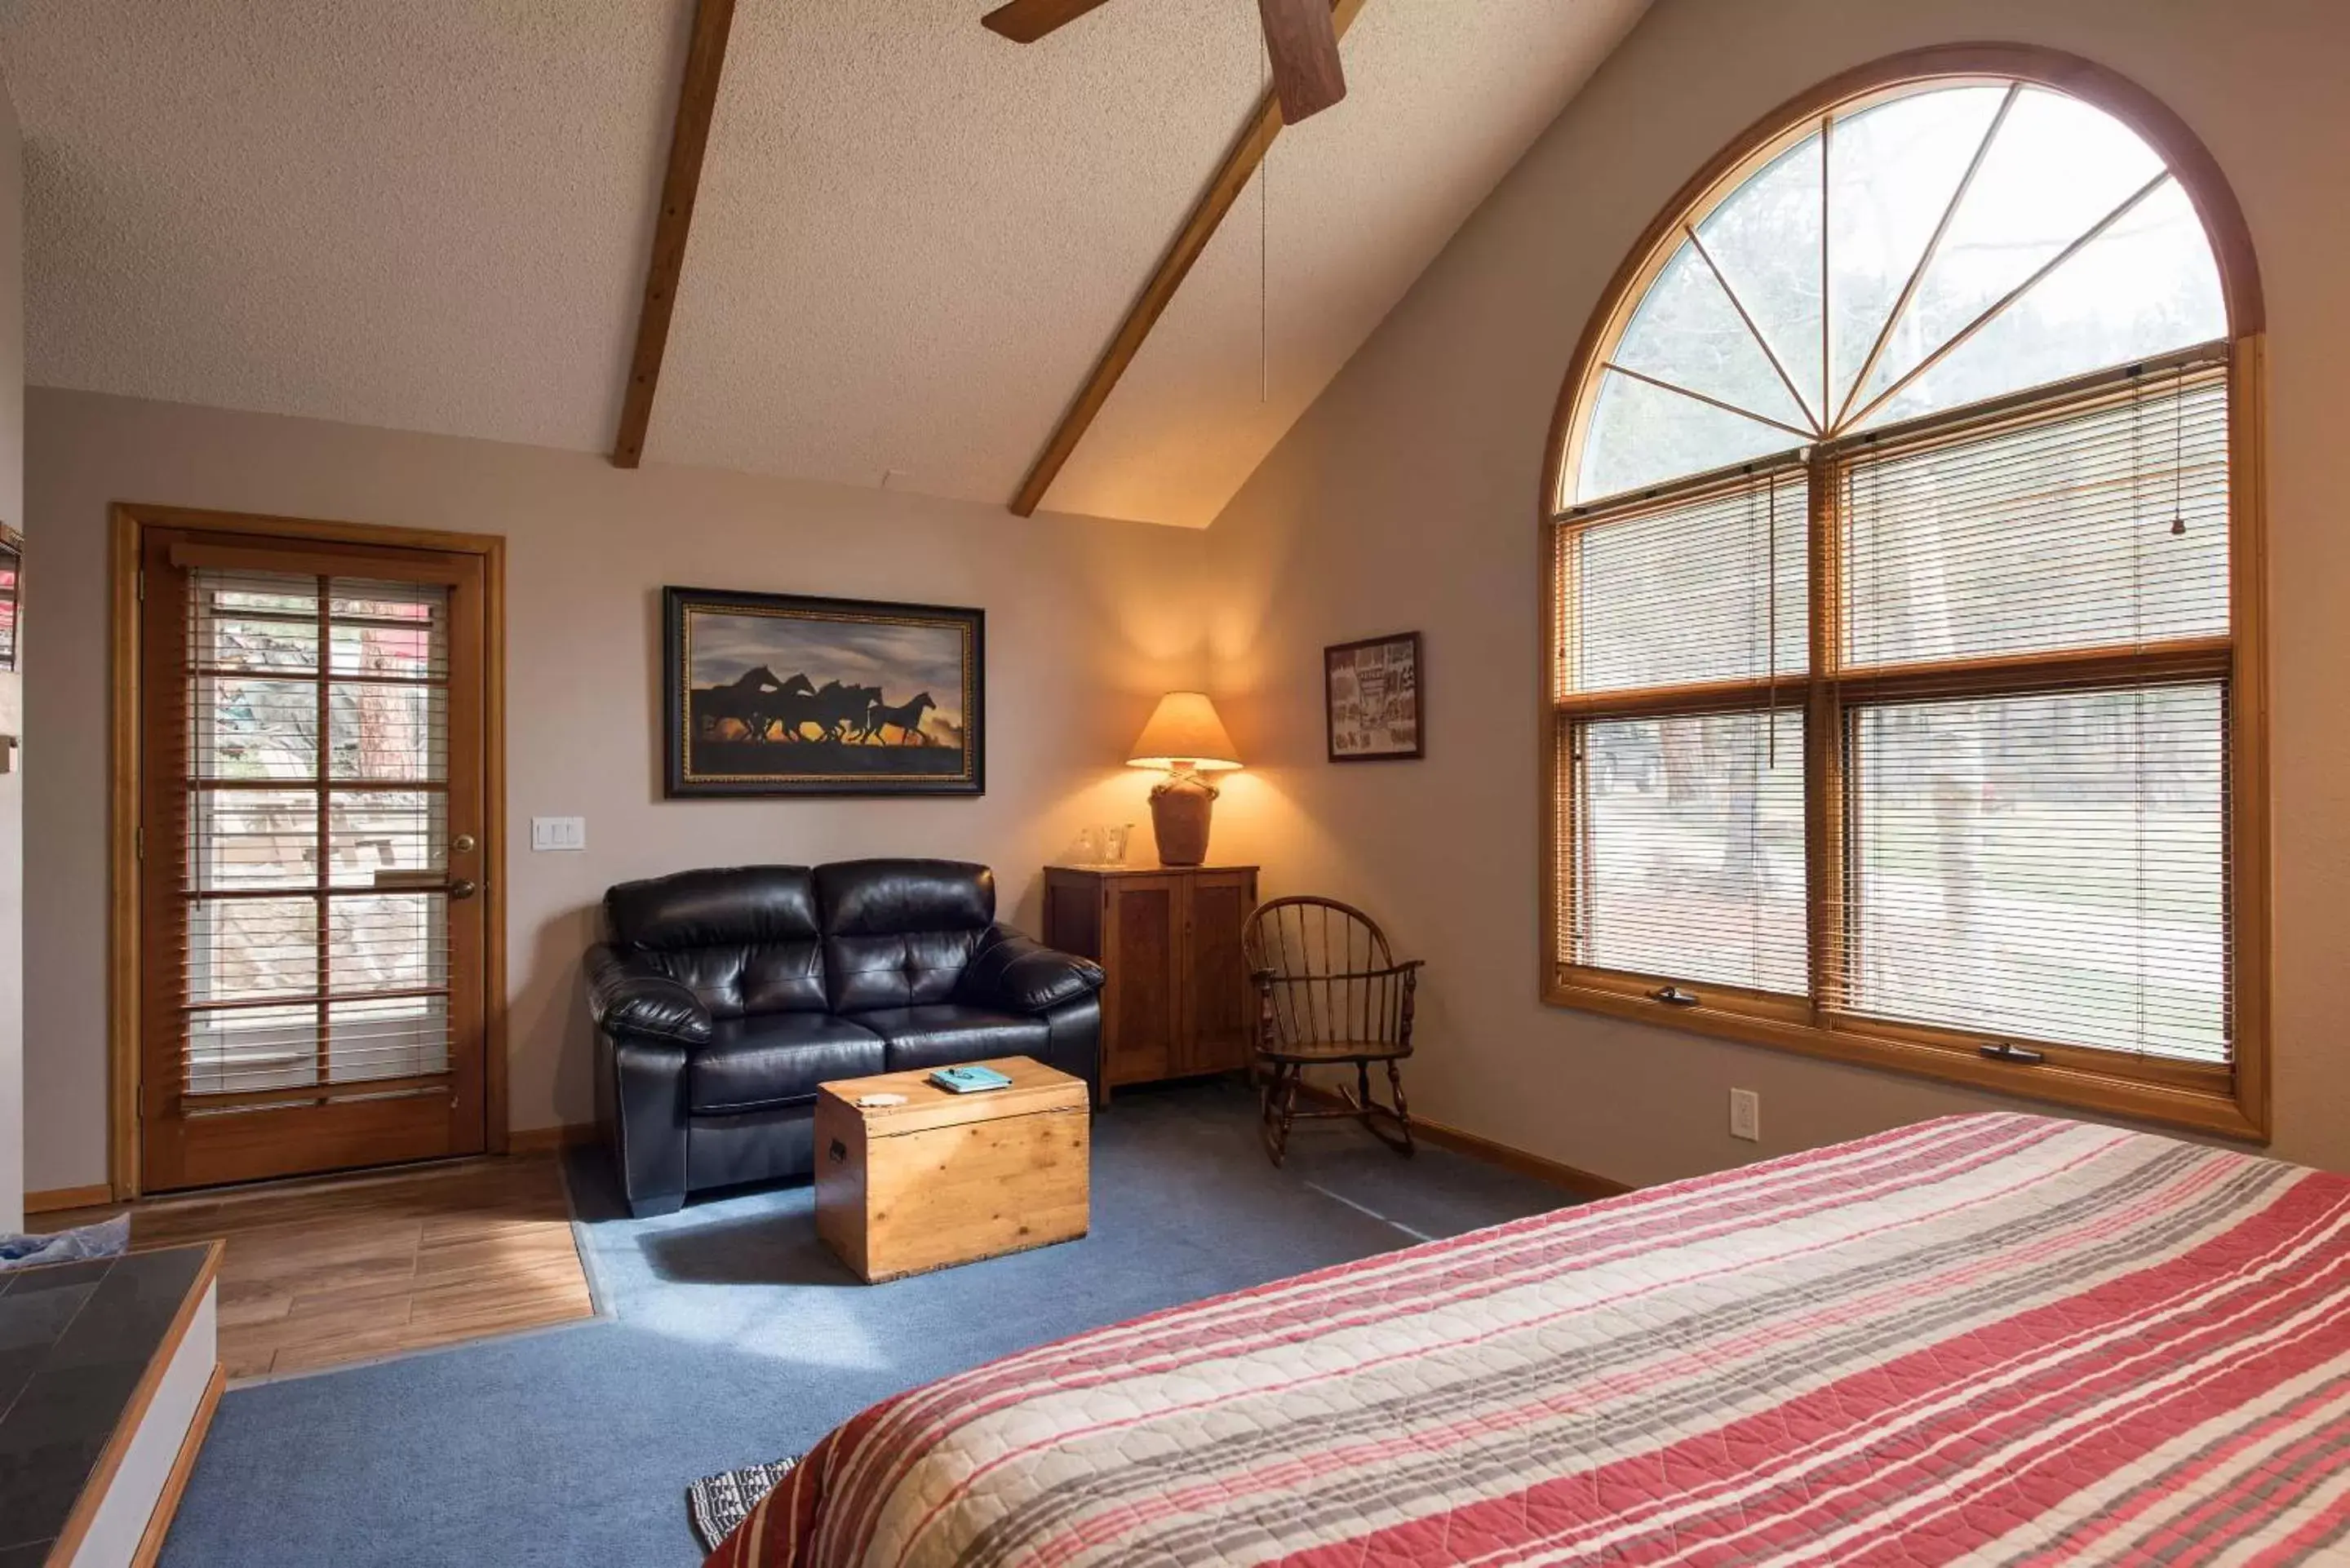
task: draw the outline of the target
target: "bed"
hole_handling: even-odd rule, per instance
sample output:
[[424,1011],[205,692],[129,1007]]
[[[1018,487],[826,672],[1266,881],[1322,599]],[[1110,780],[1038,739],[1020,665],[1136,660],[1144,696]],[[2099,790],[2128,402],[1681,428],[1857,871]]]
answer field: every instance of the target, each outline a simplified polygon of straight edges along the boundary
[[2350,1552],[2350,1180],[2260,1158],[2047,1117],[1964,1116],[1461,1236],[1151,1315],[1002,1360],[886,1400],[830,1433],[709,1560],[713,1566],[1148,1563],[2297,1562]]

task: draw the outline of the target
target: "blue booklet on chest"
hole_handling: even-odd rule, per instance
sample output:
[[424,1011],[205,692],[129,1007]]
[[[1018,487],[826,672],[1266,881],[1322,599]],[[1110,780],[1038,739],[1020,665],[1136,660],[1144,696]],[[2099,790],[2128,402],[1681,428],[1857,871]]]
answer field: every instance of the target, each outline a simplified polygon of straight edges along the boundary
[[930,1075],[929,1081],[941,1087],[960,1094],[998,1089],[1010,1086],[1013,1081],[1004,1075],[988,1067],[977,1065],[959,1065],[941,1068]]

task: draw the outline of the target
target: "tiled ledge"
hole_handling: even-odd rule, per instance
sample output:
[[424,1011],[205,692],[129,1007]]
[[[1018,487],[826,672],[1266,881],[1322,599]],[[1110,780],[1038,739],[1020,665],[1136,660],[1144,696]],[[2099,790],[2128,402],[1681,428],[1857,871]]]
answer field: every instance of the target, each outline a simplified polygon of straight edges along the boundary
[[213,1342],[213,1284],[221,1249],[210,1244],[171,1248],[0,1273],[0,1568],[151,1561],[221,1384]]

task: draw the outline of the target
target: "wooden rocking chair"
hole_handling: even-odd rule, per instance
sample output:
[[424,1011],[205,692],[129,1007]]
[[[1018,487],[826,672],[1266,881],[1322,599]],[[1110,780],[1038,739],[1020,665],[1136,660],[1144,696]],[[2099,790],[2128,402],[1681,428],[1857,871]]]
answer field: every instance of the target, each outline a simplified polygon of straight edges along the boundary
[[[1294,897],[1269,901],[1253,912],[1244,934],[1244,954],[1259,1000],[1253,1031],[1255,1064],[1260,1075],[1262,1131],[1273,1164],[1282,1164],[1290,1127],[1299,1118],[1352,1117],[1405,1158],[1415,1149],[1399,1064],[1410,1054],[1419,961],[1395,963],[1385,935],[1368,916],[1347,905],[1321,898]],[[1304,1070],[1310,1066],[1346,1064],[1357,1067],[1357,1084],[1338,1090],[1344,1104],[1336,1109],[1299,1110]],[[1390,1092],[1388,1104],[1380,1104],[1371,1096],[1370,1066],[1384,1062]]]

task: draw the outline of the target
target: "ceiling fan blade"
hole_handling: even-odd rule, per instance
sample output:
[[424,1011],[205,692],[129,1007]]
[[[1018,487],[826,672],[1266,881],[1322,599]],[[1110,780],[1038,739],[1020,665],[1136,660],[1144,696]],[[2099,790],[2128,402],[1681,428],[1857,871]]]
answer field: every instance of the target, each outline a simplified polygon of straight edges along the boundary
[[983,16],[982,25],[1002,36],[1018,43],[1033,43],[1101,5],[1107,0],[1012,0]]
[[1294,125],[1345,99],[1347,88],[1329,0],[1258,0],[1271,65],[1272,74],[1285,123]]

